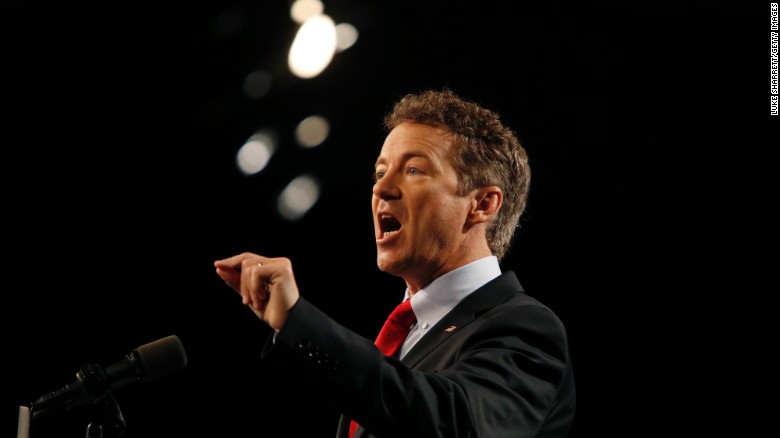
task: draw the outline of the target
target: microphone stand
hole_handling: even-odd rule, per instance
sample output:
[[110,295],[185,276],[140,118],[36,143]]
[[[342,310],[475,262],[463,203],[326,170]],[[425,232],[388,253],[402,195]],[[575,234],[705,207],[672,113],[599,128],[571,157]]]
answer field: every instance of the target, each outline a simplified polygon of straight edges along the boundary
[[88,424],[86,430],[86,438],[118,438],[126,431],[126,424],[118,404],[111,391],[109,382],[101,366],[97,364],[87,364],[79,369],[77,377],[83,386],[89,404],[95,406],[100,418],[99,422],[93,421]]
[[[79,387],[87,403],[94,406],[99,416],[98,420],[89,422],[86,429],[86,438],[120,438],[125,431],[126,424],[118,404],[111,390],[111,386],[103,369],[99,364],[88,364],[81,367],[76,375]],[[33,437],[38,438],[37,427],[32,427],[43,417],[60,414],[69,411],[71,407],[54,406],[41,409],[33,403],[28,412],[30,430],[36,432],[29,435]]]

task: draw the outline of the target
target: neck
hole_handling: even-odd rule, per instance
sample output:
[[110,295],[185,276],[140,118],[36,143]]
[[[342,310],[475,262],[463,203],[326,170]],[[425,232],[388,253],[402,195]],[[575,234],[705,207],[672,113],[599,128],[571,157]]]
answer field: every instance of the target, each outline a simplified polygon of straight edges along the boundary
[[410,275],[402,276],[406,284],[410,294],[412,296],[438,278],[445,274],[482,258],[487,257],[493,254],[485,244],[484,248],[478,251],[469,251],[467,256],[458,258],[457,260],[442,264],[436,268],[425,274],[419,275]]

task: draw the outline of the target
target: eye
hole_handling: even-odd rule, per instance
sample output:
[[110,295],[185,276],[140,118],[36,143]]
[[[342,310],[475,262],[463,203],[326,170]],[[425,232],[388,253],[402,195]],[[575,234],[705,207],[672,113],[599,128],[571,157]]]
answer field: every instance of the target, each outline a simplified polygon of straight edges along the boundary
[[411,175],[418,175],[422,174],[422,171],[419,169],[415,167],[409,167],[408,172]]
[[375,171],[373,177],[373,178],[375,182],[383,178],[385,174],[385,172],[381,171]]

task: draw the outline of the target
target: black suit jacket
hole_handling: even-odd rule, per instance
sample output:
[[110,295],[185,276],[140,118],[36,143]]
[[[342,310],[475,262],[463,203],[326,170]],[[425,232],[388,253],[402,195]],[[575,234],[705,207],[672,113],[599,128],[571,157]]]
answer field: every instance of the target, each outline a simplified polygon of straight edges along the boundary
[[575,389],[565,327],[549,308],[524,293],[514,273],[509,271],[481,287],[461,302],[422,338],[401,360],[383,355],[371,341],[339,325],[301,297],[292,309],[287,322],[274,341],[269,340],[263,351],[263,358],[277,365],[294,379],[323,397],[343,414],[336,438],[346,438],[351,418],[360,423],[354,438],[375,437],[567,437],[573,421],[575,408]]

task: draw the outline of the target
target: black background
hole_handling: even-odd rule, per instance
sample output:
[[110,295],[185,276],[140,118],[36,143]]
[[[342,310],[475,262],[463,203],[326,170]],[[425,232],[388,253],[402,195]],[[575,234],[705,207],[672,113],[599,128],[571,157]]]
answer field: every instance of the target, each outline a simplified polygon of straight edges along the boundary
[[[445,86],[500,113],[517,132],[529,153],[533,174],[529,206],[503,268],[515,270],[528,292],[555,309],[568,328],[578,388],[578,413],[573,436],[702,436],[713,431],[760,437],[778,411],[772,295],[776,295],[778,116],[770,116],[769,2],[684,1],[672,2],[523,1],[327,1],[324,11],[336,21],[352,23],[361,35],[315,79],[296,79],[286,70],[286,53],[298,26],[288,17],[289,2],[47,2],[4,0],[0,10],[2,37],[3,211],[5,260],[3,354],[3,435],[15,434],[17,408],[72,381],[82,364],[113,364],[137,346],[175,333],[182,339],[190,362],[184,369],[156,382],[130,386],[115,393],[132,437],[207,435],[243,437],[273,436],[280,426],[294,435],[333,437],[339,412],[262,362],[258,354],[269,330],[240,304],[239,298],[214,275],[212,261],[244,251],[291,258],[302,295],[349,328],[372,339],[403,291],[403,282],[376,270],[370,204],[372,166],[384,138],[380,120],[393,101],[407,92]],[[304,172],[315,176],[322,185],[322,198],[302,220],[288,223],[277,215],[274,200],[287,181]],[[271,126],[279,135],[280,149],[262,173],[246,178],[234,166],[235,152],[255,130]],[[297,148],[292,133],[297,122],[313,113],[329,118],[332,134],[320,148]],[[242,92],[243,77],[257,69],[272,71],[275,80],[268,96],[249,99]],[[83,436],[87,411],[63,420],[62,436]]]

